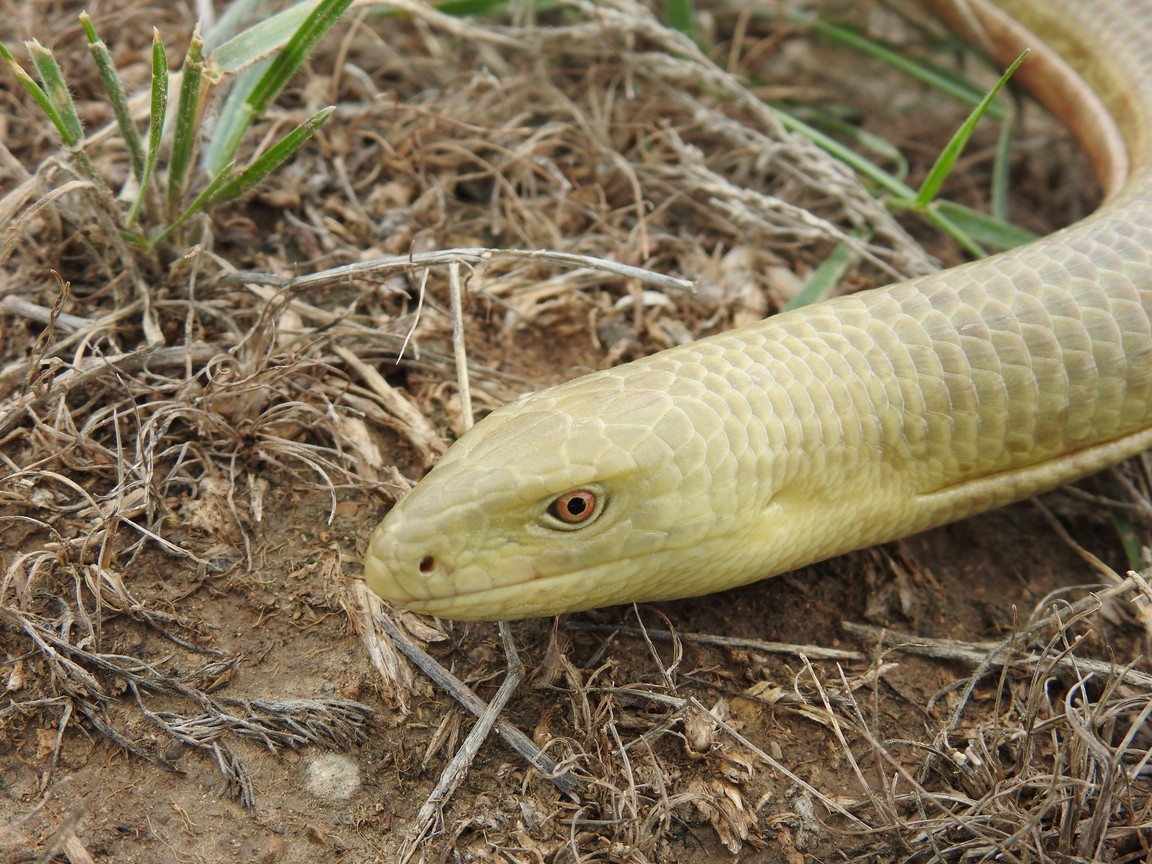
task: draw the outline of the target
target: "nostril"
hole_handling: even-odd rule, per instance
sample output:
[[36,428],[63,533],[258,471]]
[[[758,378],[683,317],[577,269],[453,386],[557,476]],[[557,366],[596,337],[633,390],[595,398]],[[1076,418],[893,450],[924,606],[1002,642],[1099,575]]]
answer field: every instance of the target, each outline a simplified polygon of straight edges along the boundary
[[427,574],[433,571],[435,567],[435,561],[434,557],[430,555],[425,555],[420,561],[418,566],[421,573]]

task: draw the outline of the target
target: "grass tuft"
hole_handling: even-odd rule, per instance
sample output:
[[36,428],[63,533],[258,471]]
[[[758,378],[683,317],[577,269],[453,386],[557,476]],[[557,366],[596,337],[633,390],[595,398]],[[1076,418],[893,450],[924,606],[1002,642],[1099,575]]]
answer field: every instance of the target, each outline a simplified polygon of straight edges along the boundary
[[[146,156],[126,90],[106,46],[87,12],[79,17],[101,83],[129,157],[136,183],[128,191],[130,202],[126,210],[118,206],[105,216],[119,226],[119,232],[149,257],[170,242],[192,218],[221,203],[243,195],[288,161],[332,113],[330,108],[317,112],[254,159],[233,178],[233,158],[253,120],[261,119],[322,38],[337,24],[351,0],[315,0],[272,16],[236,36],[208,55],[199,26],[194,29],[179,75],[180,85],[175,106],[169,104],[167,55],[158,31],[153,31],[148,150]],[[25,43],[39,83],[26,74],[8,48],[0,42],[0,57],[51,122],[67,151],[91,180],[116,195],[117,191],[94,166],[81,122],[62,71],[52,51],[33,39]],[[201,141],[207,134],[206,121],[216,113],[210,104],[229,78],[266,55],[273,55],[263,75],[232,88],[231,99],[238,100],[243,110],[224,115],[229,122],[217,124],[205,166],[209,179],[204,189],[196,189],[194,162]],[[157,220],[157,209],[145,205],[160,174],[165,176],[163,217]],[[169,111],[174,116],[169,147],[163,150],[163,135]],[[151,224],[136,226],[143,211]],[[158,161],[167,152],[166,165]]]

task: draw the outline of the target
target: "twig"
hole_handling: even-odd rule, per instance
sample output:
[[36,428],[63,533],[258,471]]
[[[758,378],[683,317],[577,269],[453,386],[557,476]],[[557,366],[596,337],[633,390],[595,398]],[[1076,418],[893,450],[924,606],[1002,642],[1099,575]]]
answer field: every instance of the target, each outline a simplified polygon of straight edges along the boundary
[[[329,335],[331,342],[357,337],[385,346],[397,354],[390,362],[398,366],[420,366],[444,370],[454,366],[452,357],[421,347],[416,360],[404,355],[412,333],[402,336],[384,332],[377,327],[359,323],[343,314],[309,304],[295,297],[288,300],[284,308],[296,313],[303,319],[314,322]],[[283,279],[266,274],[248,273],[251,278],[246,285],[250,293],[268,303],[274,302],[283,290]],[[470,370],[487,378],[507,382],[520,388],[533,389],[539,386],[538,382],[479,364],[469,364]]]
[[721,717],[706,707],[694,697],[684,701],[684,705],[691,705],[704,712],[722,729],[735,740],[771,767],[821,802],[829,811],[838,813],[854,824],[863,827],[868,827],[860,819],[787,768],[736,730]]
[[298,290],[310,287],[348,281],[355,278],[423,267],[454,264],[481,265],[503,260],[540,262],[560,266],[592,269],[672,290],[694,293],[697,285],[695,281],[675,277],[642,268],[592,256],[549,250],[532,250],[471,247],[440,250],[387,257],[335,267],[312,274],[291,278],[276,277],[270,274],[242,270],[226,277],[226,281],[248,282]]
[[352,602],[351,617],[357,626],[370,660],[392,694],[403,714],[409,714],[407,696],[413,689],[412,665],[402,659],[395,640],[381,638],[381,634],[373,622],[381,612],[383,601],[369,590],[363,580],[352,580],[350,588]]
[[425,466],[431,466],[448,446],[421,413],[407,398],[388,383],[376,368],[363,361],[352,351],[340,345],[333,345],[332,349],[364,382],[379,399],[386,411],[397,421],[396,425],[420,454]]
[[565,624],[566,629],[582,632],[599,632],[617,634],[633,638],[649,638],[662,641],[671,641],[676,638],[688,642],[762,651],[766,653],[778,653],[812,657],[827,660],[867,661],[868,657],[860,652],[827,648],[819,646],[792,644],[707,634],[690,633],[674,634],[669,631],[597,624],[586,622],[570,621]]
[[460,266],[458,261],[453,261],[449,266],[449,282],[451,311],[453,324],[452,337],[458,380],[459,393],[461,402],[462,427],[465,431],[472,426],[474,421],[466,352],[464,338],[462,289],[460,277]]
[[[1039,631],[1050,626],[1066,623],[1066,618],[1098,609],[1105,600],[1139,588],[1140,577],[1133,573],[1121,583],[1092,594],[1037,621],[1017,633],[1010,639],[998,642],[967,642],[955,640],[935,639],[873,626],[844,621],[843,626],[847,633],[878,642],[889,643],[896,640],[887,650],[905,652],[977,665],[976,679],[992,667],[1003,663],[1014,648]],[[1146,688],[1152,687],[1152,675],[1132,669],[1119,667],[1114,663],[1082,658],[1061,657],[1055,664],[1055,668],[1070,669],[1080,674],[1084,671],[1105,676],[1118,675],[1127,683]],[[1012,662],[1030,666],[1054,662],[1049,654],[1017,654]]]
[[506,625],[502,623],[501,628],[508,665],[505,677],[493,700],[482,714],[478,715],[477,723],[442,772],[439,781],[422,806],[415,819],[415,823],[402,844],[398,858],[401,864],[406,864],[427,839],[435,824],[443,821],[443,808],[463,781],[473,761],[483,745],[505,706],[522,679],[522,669],[519,658]]
[[[119,373],[136,372],[149,367],[199,365],[226,351],[224,347],[208,344],[191,344],[175,348],[148,347],[113,356],[102,357],[94,356],[86,357],[52,378],[50,387],[40,391],[26,391],[15,394],[0,405],[0,435],[5,434],[21,420],[25,411],[42,406],[52,397],[62,397],[75,389],[89,386],[93,380],[106,376],[112,377]],[[24,360],[0,370],[0,390],[9,390],[12,384],[24,378],[29,366]]]
[[[37,864],[49,864],[62,852],[67,856],[71,864],[87,864],[93,860],[76,838],[75,830],[80,824],[86,814],[83,806],[79,805],[70,809],[66,814],[60,825],[49,839],[44,850],[36,860]],[[84,854],[79,854],[82,849]]]
[[[484,715],[490,707],[466,685],[410,640],[386,616],[377,615],[374,620],[391,637],[398,649],[431,681],[450,695],[462,706],[478,717]],[[522,732],[506,719],[500,718],[495,725],[496,731],[506,743],[552,782],[559,791],[574,801],[579,801],[577,794],[578,784],[574,778],[561,770],[557,763],[544,753]]]
[[53,324],[56,328],[71,332],[92,326],[95,322],[91,319],[63,312],[58,312],[54,310],[31,302],[15,295],[7,295],[0,298],[0,309],[23,317],[41,324]]
[[1034,498],[1031,502],[1040,513],[1050,527],[1060,538],[1067,545],[1080,557],[1107,580],[1110,584],[1115,585],[1121,584],[1122,580],[1115,570],[1075,541],[1052,511],[1038,498]]

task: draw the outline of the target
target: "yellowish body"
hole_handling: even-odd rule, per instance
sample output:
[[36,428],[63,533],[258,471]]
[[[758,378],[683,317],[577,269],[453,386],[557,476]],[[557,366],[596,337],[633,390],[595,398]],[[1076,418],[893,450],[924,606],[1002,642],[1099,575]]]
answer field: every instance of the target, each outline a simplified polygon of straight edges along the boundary
[[[1030,47],[1028,26],[1040,33],[1101,96],[1074,98],[1073,123],[1113,115],[1120,138],[1088,145],[1113,192],[1104,207],[1088,219],[1029,246],[924,278],[794,311],[535,393],[492,413],[461,438],[422,482],[389,513],[369,540],[364,577],[376,594],[412,610],[458,619],[515,619],[627,602],[687,597],[725,589],[991,509],[1073,480],[1152,446],[1152,176],[1147,136],[1152,133],[1152,3],[1145,0],[1019,0],[991,5],[967,0],[956,26],[978,25],[996,50]],[[1005,6],[1023,29],[999,15]],[[1048,69],[1061,62],[1045,52]],[[948,15],[944,0],[929,3]]]

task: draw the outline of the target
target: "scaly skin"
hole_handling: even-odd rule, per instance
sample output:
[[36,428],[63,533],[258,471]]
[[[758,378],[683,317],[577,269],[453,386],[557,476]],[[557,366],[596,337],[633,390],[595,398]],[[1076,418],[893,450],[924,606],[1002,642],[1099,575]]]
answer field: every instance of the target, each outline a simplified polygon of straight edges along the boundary
[[[366,583],[379,595],[409,609],[455,619],[515,619],[627,602],[681,598],[729,588],[988,510],[1086,475],[1152,446],[1152,184],[1147,136],[1152,128],[1152,3],[1147,0],[1005,0],[1013,16],[1042,32],[1100,92],[1123,140],[1089,145],[1115,194],[1094,216],[1029,246],[920,279],[798,310],[535,393],[494,412],[462,437],[421,483],[390,512],[371,537],[365,563]],[[558,495],[584,489],[597,501],[592,518],[571,527],[547,512]],[[1081,94],[1068,100],[1073,118],[1083,123],[1099,106]],[[968,5],[994,34],[1003,22],[981,2]],[[1014,36],[995,50],[1015,50]]]

